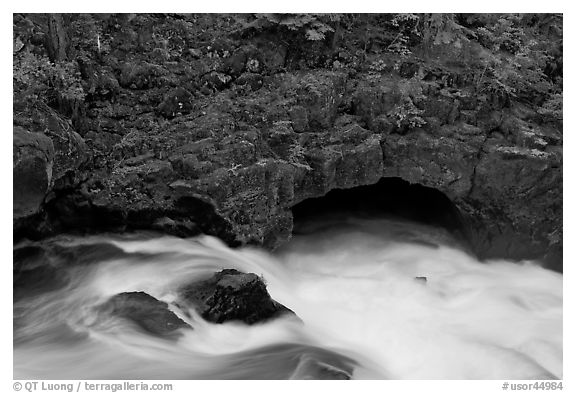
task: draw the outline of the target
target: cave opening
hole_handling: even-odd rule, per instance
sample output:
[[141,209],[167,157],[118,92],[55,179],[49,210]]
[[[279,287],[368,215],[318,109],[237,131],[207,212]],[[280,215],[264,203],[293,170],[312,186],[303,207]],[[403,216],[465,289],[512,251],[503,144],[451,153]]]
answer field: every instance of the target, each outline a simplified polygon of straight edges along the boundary
[[418,184],[412,184],[398,177],[385,177],[375,184],[355,187],[348,189],[335,189],[320,197],[307,199],[293,206],[292,211],[294,219],[294,234],[301,233],[310,222],[330,217],[387,218],[423,224],[430,226],[443,228],[457,240],[465,244],[467,238],[463,218],[458,209],[446,195],[439,190]]

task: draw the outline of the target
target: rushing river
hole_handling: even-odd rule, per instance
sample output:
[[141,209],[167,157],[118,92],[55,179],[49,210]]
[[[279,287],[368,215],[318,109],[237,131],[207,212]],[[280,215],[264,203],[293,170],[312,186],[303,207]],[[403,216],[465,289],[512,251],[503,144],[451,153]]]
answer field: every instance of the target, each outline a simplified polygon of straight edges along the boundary
[[[230,249],[212,236],[184,239],[146,234],[122,236],[65,237],[55,242],[64,249],[90,244],[102,246],[102,252],[93,252],[79,264],[66,264],[67,284],[38,294],[19,294],[14,303],[14,379],[284,379],[321,378],[313,364],[323,364],[348,369],[353,379],[495,379],[562,378],[562,275],[529,262],[489,261],[483,264],[462,250],[440,229],[400,221],[350,219],[340,223],[328,222],[305,227],[284,247],[273,254],[252,248]],[[119,292],[142,291],[171,304],[180,285],[224,268],[256,273],[264,278],[272,298],[294,311],[299,318],[287,315],[265,323],[248,326],[240,323],[215,324],[181,315],[176,307],[170,308],[194,327],[172,341],[144,334],[125,321],[95,312],[97,306]],[[123,251],[112,256],[104,245],[114,245]]]

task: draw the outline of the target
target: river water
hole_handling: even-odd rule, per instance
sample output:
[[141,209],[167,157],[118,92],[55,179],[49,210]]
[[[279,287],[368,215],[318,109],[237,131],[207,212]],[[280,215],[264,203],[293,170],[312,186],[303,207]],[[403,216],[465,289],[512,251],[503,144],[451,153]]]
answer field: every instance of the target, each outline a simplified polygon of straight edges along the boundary
[[[521,263],[499,260],[480,263],[440,229],[413,223],[384,219],[359,219],[326,220],[303,226],[288,244],[272,254],[255,248],[231,249],[215,238],[205,236],[189,239],[143,234],[59,238],[53,242],[64,249],[90,244],[99,246],[79,264],[66,264],[67,284],[39,294],[29,293],[14,299],[14,379],[304,379],[325,377],[327,368],[345,370],[354,379],[493,379],[562,378],[562,275],[527,261]],[[170,308],[194,327],[176,340],[167,340],[144,334],[125,321],[96,312],[97,306],[119,292],[143,291],[170,304],[175,300],[177,287],[223,268],[232,268],[262,276],[272,297],[295,312],[298,318],[288,315],[266,323],[249,326],[239,323],[211,324],[194,315],[188,317],[175,307]],[[123,251],[111,256],[104,245],[116,246]],[[49,263],[59,265],[58,257]]]

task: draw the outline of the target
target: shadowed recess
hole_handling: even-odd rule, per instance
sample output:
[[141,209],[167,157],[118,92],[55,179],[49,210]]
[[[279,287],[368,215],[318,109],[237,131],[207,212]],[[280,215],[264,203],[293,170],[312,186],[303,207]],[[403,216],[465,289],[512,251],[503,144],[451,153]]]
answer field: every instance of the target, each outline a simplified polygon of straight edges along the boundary
[[294,234],[300,233],[307,223],[320,217],[339,219],[352,216],[363,218],[383,218],[400,219],[433,226],[444,228],[459,240],[465,241],[465,229],[461,215],[457,208],[446,195],[435,189],[417,184],[412,184],[400,178],[394,177],[383,178],[376,184],[345,189],[332,190],[322,197],[308,199],[296,205],[292,209],[294,217]]

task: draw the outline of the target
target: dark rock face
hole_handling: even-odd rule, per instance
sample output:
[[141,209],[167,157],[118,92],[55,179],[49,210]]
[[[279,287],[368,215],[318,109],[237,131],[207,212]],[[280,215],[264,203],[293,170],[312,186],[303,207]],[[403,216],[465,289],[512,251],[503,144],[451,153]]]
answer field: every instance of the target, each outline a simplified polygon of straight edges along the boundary
[[23,236],[34,238],[40,238],[54,233],[53,223],[46,215],[46,202],[62,191],[66,193],[70,189],[78,186],[89,174],[79,170],[90,161],[91,152],[82,137],[75,132],[70,122],[50,108],[41,107],[19,113],[14,115],[13,153],[14,157],[13,176],[14,180],[13,193],[14,198],[13,211],[13,222],[15,238]]
[[14,123],[28,130],[36,133],[43,134],[51,140],[54,147],[54,155],[52,172],[53,176],[52,184],[56,187],[61,187],[68,186],[77,182],[80,180],[78,169],[89,161],[90,157],[90,152],[84,140],[73,128],[70,121],[60,115],[50,108],[46,107],[33,110],[29,113],[15,116]]
[[236,320],[251,324],[265,321],[285,313],[292,313],[289,309],[273,300],[267,292],[265,283],[254,273],[243,273],[233,269],[226,269],[214,274],[208,279],[187,285],[179,290],[180,296],[185,304],[196,308],[199,314],[208,321],[216,323],[222,323]]
[[173,337],[177,336],[177,331],[183,328],[190,329],[191,327],[168,309],[168,305],[143,292],[128,292],[118,294],[114,296],[101,306],[101,311],[110,313],[111,315],[129,320],[135,324],[146,332],[162,337]]
[[[547,250],[544,257],[549,266],[557,268],[561,266],[562,208],[562,158],[560,152],[551,146],[544,150],[526,147],[512,146],[503,146],[493,140],[488,140],[476,168],[473,186],[468,197],[469,202],[476,209],[468,215],[478,218],[475,228],[480,227],[480,236],[475,237],[482,243],[478,245],[481,257],[498,257],[502,255],[513,255],[519,258],[532,258],[542,256],[542,250]],[[505,224],[495,218],[502,215],[508,218],[509,224]],[[482,227],[479,222],[486,223]]]
[[14,181],[13,188],[13,211],[14,219],[25,217],[38,212],[46,194],[52,185],[52,180],[54,160],[54,147],[50,138],[40,133],[35,133],[29,132],[20,127],[13,127],[13,177]]
[[[47,147],[15,148],[15,178],[25,183],[15,183],[15,217],[39,214],[37,220],[15,222],[15,238],[44,236],[67,231],[155,229],[185,237],[205,233],[219,237],[231,245],[254,244],[273,249],[290,239],[293,226],[292,207],[306,199],[321,197],[331,190],[373,185],[385,177],[395,177],[441,191],[454,203],[466,221],[474,250],[481,258],[541,258],[556,269],[561,269],[562,243],[562,125],[538,113],[538,106],[490,96],[479,99],[476,83],[464,67],[450,72],[417,59],[403,59],[388,53],[374,54],[363,67],[359,59],[346,49],[331,53],[311,42],[306,48],[288,47],[273,34],[235,40],[235,33],[205,45],[193,40],[178,57],[144,45],[132,46],[139,33],[131,37],[115,36],[124,45],[82,67],[90,98],[75,131],[50,109],[15,117],[14,124],[41,134],[46,129],[54,147],[53,159]],[[367,71],[372,61],[385,64],[376,71]],[[53,167],[51,179],[47,170],[52,159]],[[151,16],[157,23],[169,23]]]
[[[488,133],[480,127],[459,123],[402,135],[388,135],[382,142],[384,157],[384,173],[389,176],[398,176],[410,182],[420,184],[440,190],[452,200],[464,217],[469,231],[468,236],[474,250],[480,258],[542,258],[548,267],[561,271],[562,203],[562,151],[557,131],[531,123],[531,130],[520,130],[507,138],[498,132]],[[508,122],[525,123],[508,112]],[[520,143],[511,143],[511,137],[521,139]]]
[[[427,124],[420,128],[398,131],[393,118],[386,114],[394,104],[398,81],[384,81],[376,87],[348,85],[353,114],[335,115],[335,107],[346,104],[341,94],[344,75],[333,72],[311,72],[305,83],[291,75],[277,76],[257,91],[231,102],[222,94],[223,103],[209,105],[203,114],[178,116],[165,128],[129,132],[113,147],[115,167],[96,169],[79,188],[50,202],[46,210],[67,230],[78,228],[101,228],[117,230],[154,228],[181,236],[206,233],[218,236],[230,244],[258,244],[273,249],[290,238],[292,230],[292,206],[308,198],[321,197],[331,190],[375,184],[383,177],[396,177],[439,190],[451,199],[468,224],[470,241],[479,257],[544,258],[557,269],[561,261],[562,207],[562,157],[561,134],[551,127],[524,117],[518,107],[494,111],[489,115],[473,111],[476,116],[426,117]],[[260,122],[260,114],[276,120],[270,127]]]

